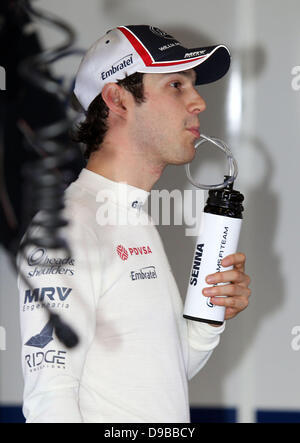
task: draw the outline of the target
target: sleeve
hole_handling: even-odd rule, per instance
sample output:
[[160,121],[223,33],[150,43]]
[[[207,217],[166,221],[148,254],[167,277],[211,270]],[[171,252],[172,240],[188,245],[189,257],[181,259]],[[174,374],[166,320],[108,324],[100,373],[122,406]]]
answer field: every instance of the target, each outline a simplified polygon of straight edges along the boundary
[[188,359],[187,372],[188,380],[192,379],[205,365],[211,356],[213,351],[218,345],[220,340],[220,336],[224,330],[226,322],[224,322],[222,326],[214,327],[208,324],[190,320],[186,320],[187,324],[188,342]]
[[[71,256],[67,257],[63,250],[48,250],[37,246],[28,247],[24,255],[18,257],[19,269],[25,279],[18,275],[18,285],[20,297],[20,317],[22,348],[22,365],[24,380],[23,412],[27,422],[52,422],[82,422],[78,393],[87,352],[95,334],[96,320],[96,308],[101,291],[101,266],[99,241],[94,233],[75,217],[70,217],[71,223],[61,231],[71,250]],[[56,336],[46,307],[74,329],[79,338],[79,344],[73,348],[66,348]],[[34,236],[42,233],[38,227],[31,231]]]
[[[226,321],[220,327],[215,327],[208,324],[183,318],[184,303],[179,291],[175,278],[160,237],[156,229],[155,228],[156,238],[157,238],[161,248],[161,255],[165,260],[165,265],[168,270],[169,280],[169,289],[173,299],[173,304],[179,324],[180,337],[183,348],[186,373],[188,380],[192,379],[204,366],[209,359],[213,351],[219,343],[221,335],[225,328]],[[152,218],[151,220],[152,224],[154,225]]]

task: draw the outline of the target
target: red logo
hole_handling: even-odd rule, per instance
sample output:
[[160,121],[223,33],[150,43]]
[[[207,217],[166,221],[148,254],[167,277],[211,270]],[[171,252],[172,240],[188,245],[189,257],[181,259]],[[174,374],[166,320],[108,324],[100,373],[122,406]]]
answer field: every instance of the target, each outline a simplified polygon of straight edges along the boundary
[[143,255],[152,253],[152,251],[149,246],[142,246],[140,247],[128,248],[131,256],[132,255],[134,254],[137,255]]
[[123,261],[127,260],[129,255],[128,252],[129,250],[130,255],[146,255],[151,253],[152,255],[152,251],[150,247],[151,246],[145,246],[130,248],[128,248],[128,250],[123,246],[122,245],[118,245],[116,249],[118,254]]
[[125,261],[126,260],[128,259],[128,253],[126,249],[126,248],[121,245],[118,245],[117,248],[117,252],[121,259]]

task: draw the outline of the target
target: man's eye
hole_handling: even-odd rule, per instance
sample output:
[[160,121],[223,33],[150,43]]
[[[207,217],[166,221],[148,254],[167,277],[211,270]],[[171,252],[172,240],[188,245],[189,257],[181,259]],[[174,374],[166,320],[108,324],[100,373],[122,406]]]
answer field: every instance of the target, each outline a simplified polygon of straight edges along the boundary
[[177,81],[173,81],[175,82],[170,83],[170,87],[171,86],[177,89],[180,89],[181,85],[181,82]]

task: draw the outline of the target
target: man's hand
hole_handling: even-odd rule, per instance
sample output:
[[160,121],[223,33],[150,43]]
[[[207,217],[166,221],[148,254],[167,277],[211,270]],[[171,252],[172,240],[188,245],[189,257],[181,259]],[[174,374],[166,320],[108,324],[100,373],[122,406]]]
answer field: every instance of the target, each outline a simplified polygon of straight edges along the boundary
[[[225,320],[235,317],[240,312],[244,310],[248,305],[248,300],[251,294],[251,290],[249,289],[250,277],[244,273],[245,269],[246,256],[242,253],[234,253],[236,254],[229,255],[224,258],[221,263],[223,267],[233,266],[232,270],[217,272],[206,277],[207,284],[228,283],[225,285],[216,285],[218,286],[203,289],[203,295],[210,297],[213,304],[226,307],[225,316]],[[218,298],[218,296],[226,296],[226,298]]]

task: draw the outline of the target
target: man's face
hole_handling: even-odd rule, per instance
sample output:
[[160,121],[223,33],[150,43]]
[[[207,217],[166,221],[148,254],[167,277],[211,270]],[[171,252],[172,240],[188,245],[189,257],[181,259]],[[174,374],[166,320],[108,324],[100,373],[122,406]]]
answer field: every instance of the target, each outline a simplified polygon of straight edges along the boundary
[[196,90],[194,85],[196,75],[193,69],[178,73],[166,74],[144,74],[144,88],[145,102],[141,104],[134,104],[130,122],[130,135],[139,151],[154,162],[165,166],[169,164],[182,164],[190,162],[194,157],[195,153],[194,142],[200,135],[198,114],[206,109],[206,103]]

